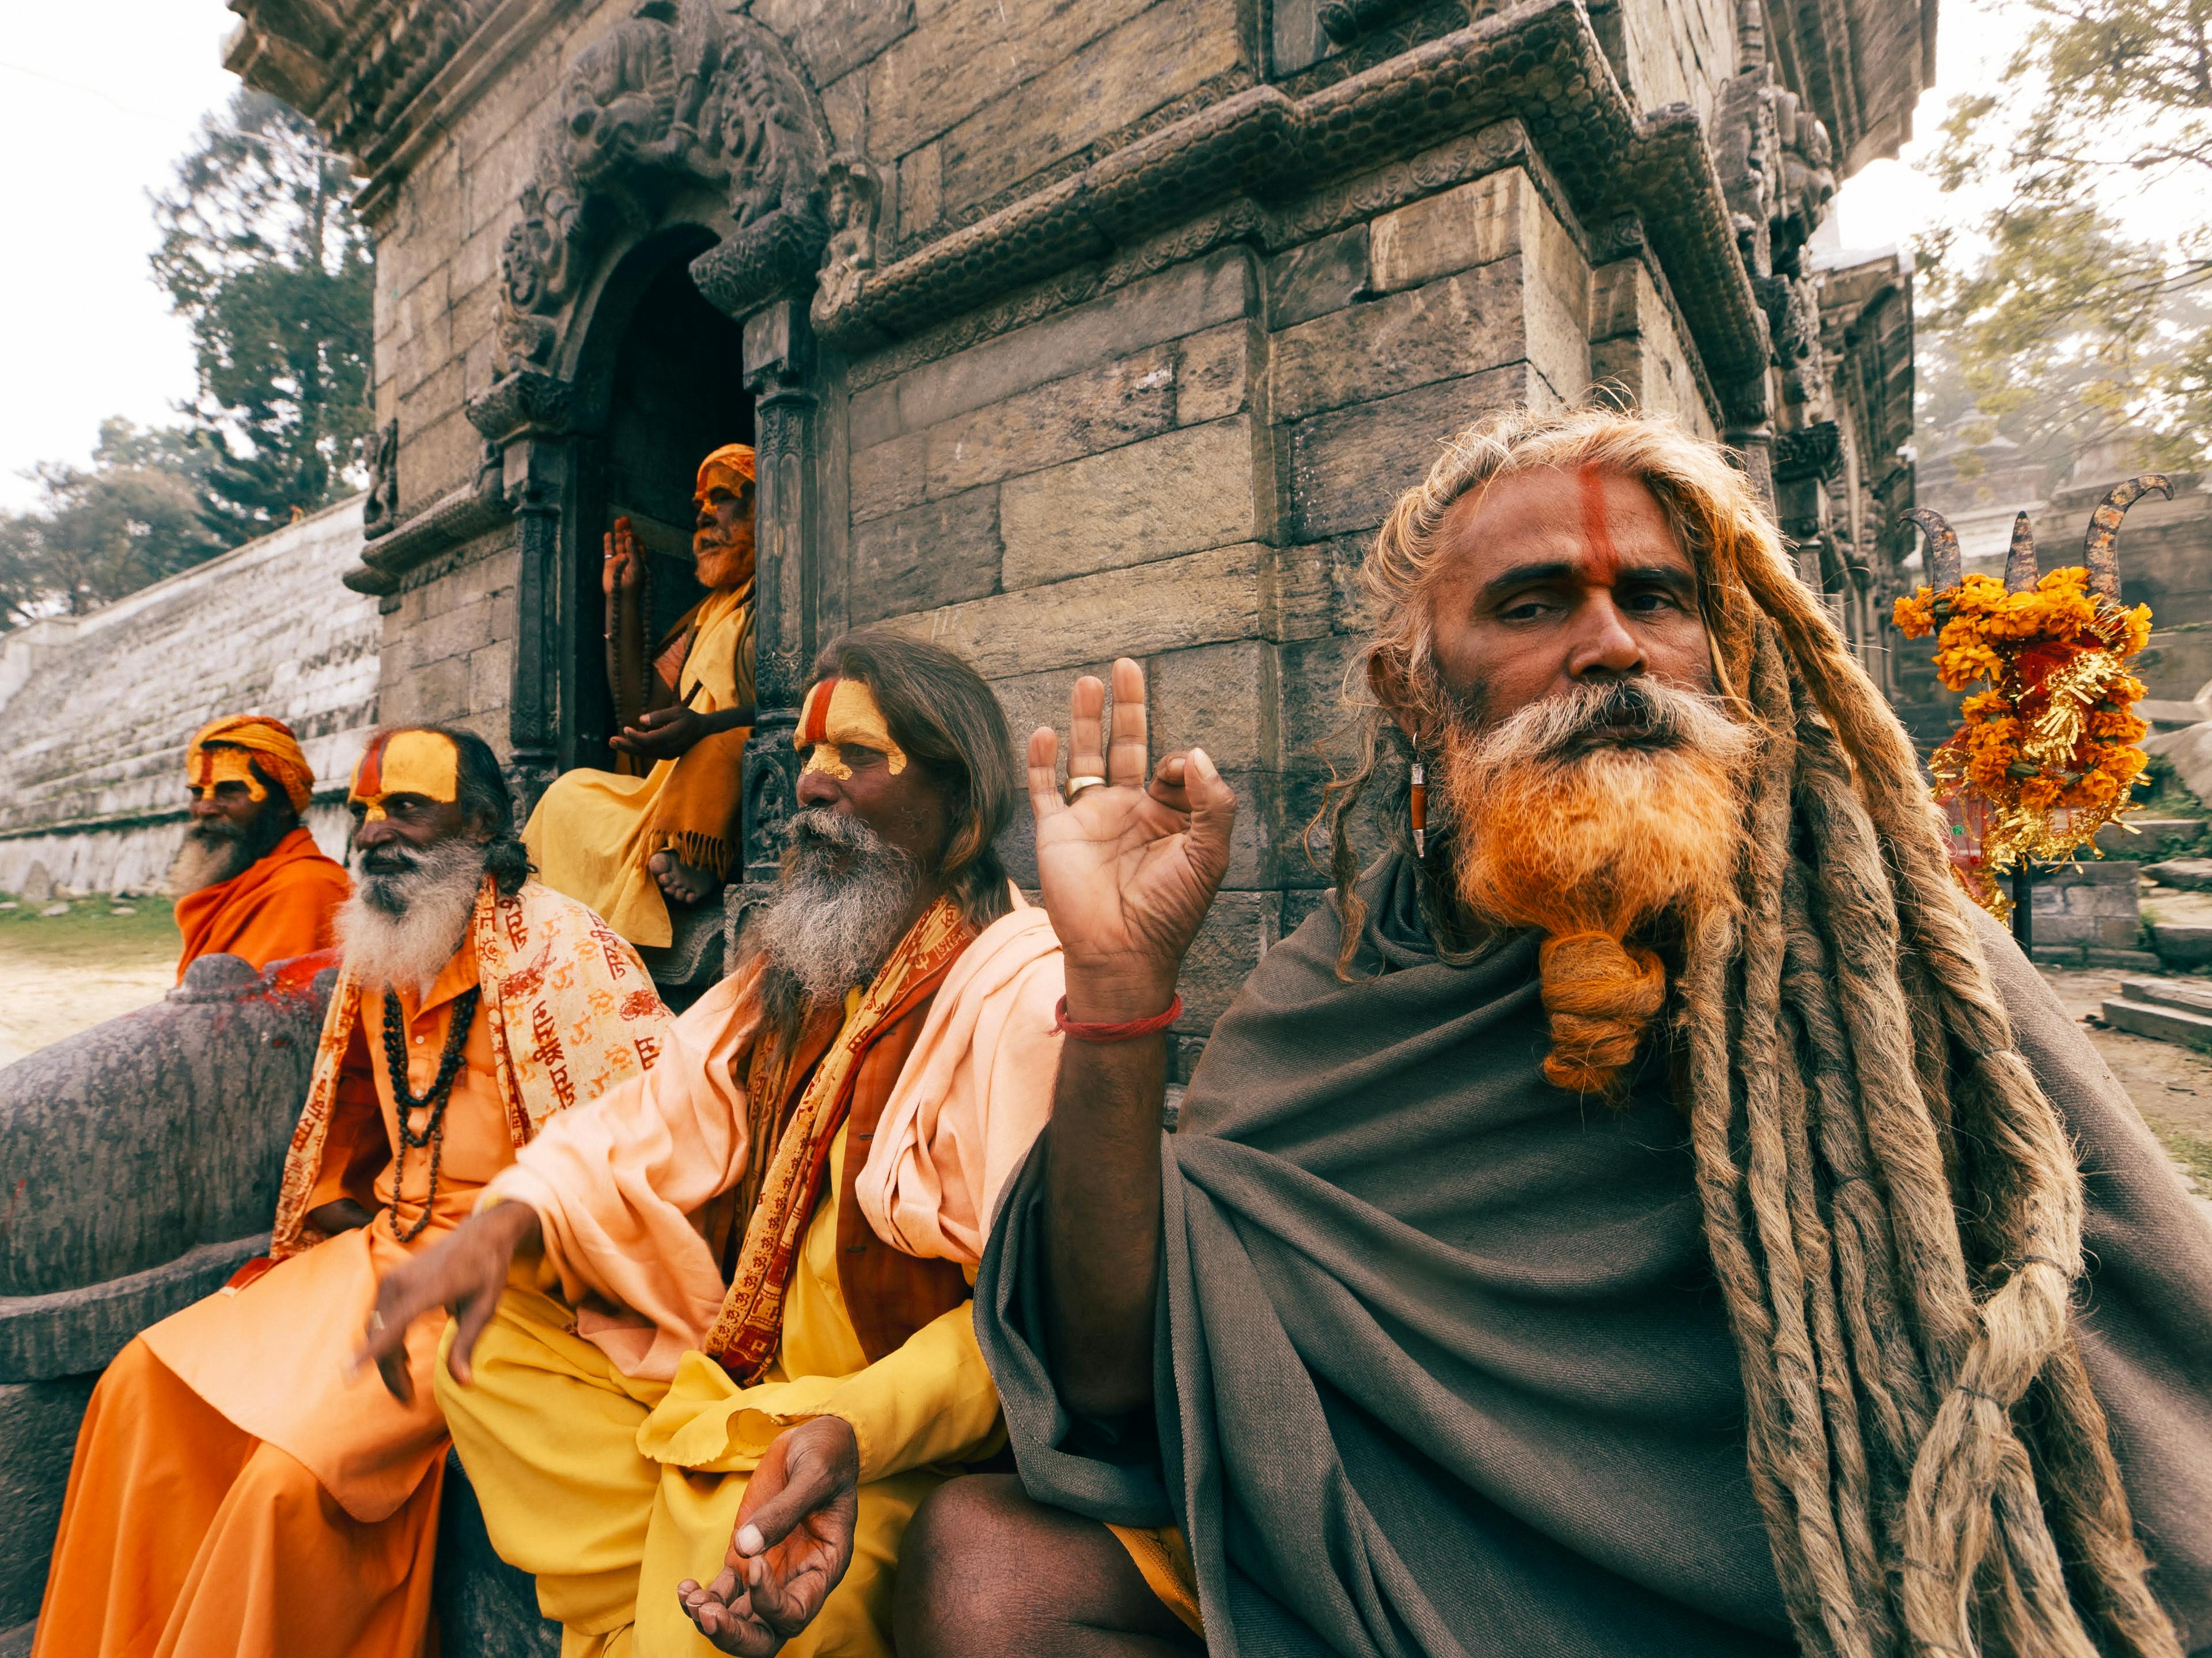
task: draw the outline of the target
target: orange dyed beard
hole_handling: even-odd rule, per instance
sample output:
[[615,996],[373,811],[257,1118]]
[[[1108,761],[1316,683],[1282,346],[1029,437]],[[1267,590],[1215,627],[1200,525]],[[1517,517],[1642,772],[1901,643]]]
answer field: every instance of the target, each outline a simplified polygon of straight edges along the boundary
[[1640,690],[1667,714],[1667,738],[1631,744],[1589,726],[1592,714],[1603,724],[1610,686],[1590,687],[1529,707],[1485,733],[1456,721],[1444,735],[1443,781],[1454,821],[1454,886],[1463,906],[1477,919],[1505,928],[1540,928],[1540,975],[1553,1042],[1544,1072],[1559,1087],[1615,1099],[1644,1032],[1665,1000],[1665,968],[1650,947],[1628,941],[1670,916],[1690,928],[1733,905],[1744,805],[1735,784],[1755,745],[1753,732],[1730,721],[1708,700],[1643,681]]

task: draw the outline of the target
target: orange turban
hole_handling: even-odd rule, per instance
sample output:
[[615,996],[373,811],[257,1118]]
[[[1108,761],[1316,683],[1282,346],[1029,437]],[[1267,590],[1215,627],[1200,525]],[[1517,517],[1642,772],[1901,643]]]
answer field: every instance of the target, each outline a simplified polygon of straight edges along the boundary
[[702,495],[714,480],[712,475],[718,472],[725,474],[724,483],[728,486],[732,476],[750,483],[756,480],[756,460],[754,449],[745,444],[729,444],[717,448],[703,459],[698,470],[696,489]]
[[208,753],[209,748],[234,748],[250,751],[267,775],[282,786],[296,812],[305,813],[311,799],[314,777],[295,733],[283,722],[266,716],[239,715],[219,718],[201,729],[189,743],[186,758],[188,780],[195,786],[208,786],[216,781],[214,756]]

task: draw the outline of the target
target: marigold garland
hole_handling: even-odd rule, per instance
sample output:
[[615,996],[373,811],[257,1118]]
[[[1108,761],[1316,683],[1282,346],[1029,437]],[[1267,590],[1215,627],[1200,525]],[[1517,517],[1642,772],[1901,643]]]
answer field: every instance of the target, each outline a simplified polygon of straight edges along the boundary
[[1936,750],[1930,762],[1940,798],[1948,801],[1966,789],[1982,797],[1990,810],[1978,867],[1961,871],[1978,902],[2001,917],[2010,908],[1995,878],[2023,860],[2069,860],[2128,806],[2130,786],[2148,762],[2137,744],[2148,728],[2132,711],[2146,689],[2124,665],[2148,641],[2152,620],[2148,605],[2127,609],[2088,590],[2087,569],[2071,566],[2042,575],[2033,588],[2014,593],[1995,576],[1970,574],[1940,593],[1925,586],[1894,604],[1894,621],[1909,639],[1938,633],[1935,664],[1941,683],[1956,692],[1985,681],[1987,687],[1965,697],[1960,728]]

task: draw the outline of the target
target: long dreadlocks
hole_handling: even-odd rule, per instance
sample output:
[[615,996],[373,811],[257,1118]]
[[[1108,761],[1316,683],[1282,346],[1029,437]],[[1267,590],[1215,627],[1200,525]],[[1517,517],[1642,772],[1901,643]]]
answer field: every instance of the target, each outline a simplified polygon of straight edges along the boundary
[[[1362,573],[1383,619],[1368,656],[1416,705],[1396,710],[1425,732],[1439,718],[1426,596],[1446,512],[1464,495],[1511,471],[1595,467],[1639,477],[1660,501],[1695,568],[1718,687],[1759,742],[1743,796],[1736,901],[1689,924],[1668,1001],[1708,1245],[1736,1341],[1747,1398],[1748,1464],[1788,1609],[1805,1652],[1847,1658],[2123,1654],[2179,1658],[2178,1637],[2150,1592],[2105,1420],[2069,1329],[2069,1297],[2082,1272],[2081,1184],[2063,1125],[2014,1045],[1906,736],[1814,597],[1787,568],[1772,522],[1717,450],[1660,422],[1589,408],[1556,416],[1504,415],[1465,431],[1386,521]],[[1330,789],[1336,891],[1349,950],[1362,929],[1352,832],[1358,802],[1378,774],[1400,802],[1408,747],[1384,709],[1364,709],[1358,765]],[[1451,856],[1448,824],[1425,867],[1425,906],[1447,950],[1462,924],[1437,868]],[[1585,987],[1577,1019],[1639,1030],[1650,1003],[1628,975],[1610,1011]]]

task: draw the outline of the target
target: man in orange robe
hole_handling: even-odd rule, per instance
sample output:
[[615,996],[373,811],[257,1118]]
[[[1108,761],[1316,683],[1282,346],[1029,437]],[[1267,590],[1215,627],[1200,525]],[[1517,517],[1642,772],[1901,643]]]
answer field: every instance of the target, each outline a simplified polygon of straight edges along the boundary
[[223,1291],[152,1327],[123,1350],[95,1389],[78,1441],[33,1654],[40,1658],[407,1658],[424,1651],[447,1432],[428,1386],[438,1332],[415,1332],[401,1360],[421,1382],[408,1405],[347,1364],[383,1274],[450,1234],[521,1146],[568,1105],[641,1073],[658,1060],[670,1020],[635,952],[584,907],[531,882],[505,782],[489,748],[471,733],[414,727],[373,738],[353,780],[355,895],[337,918],[345,954],[280,1189],[270,1259],[249,1264]]
[[793,847],[742,965],[678,1022],[660,1066],[568,1117],[493,1183],[477,1215],[438,1250],[403,1265],[384,1283],[368,1346],[404,1391],[400,1345],[441,1325],[418,1316],[446,1305],[459,1314],[439,1393],[495,1548],[535,1577],[541,1609],[564,1625],[567,1657],[720,1651],[888,1658],[895,1562],[906,1521],[927,1491],[1000,1442],[998,1403],[974,1340],[969,1284],[997,1187],[1038,1131],[1058,1062],[1059,946],[1041,912],[1022,902],[992,848],[1018,786],[1005,719],[988,685],[952,653],[896,634],[860,632],[824,652],[797,732],[804,750]]
[[345,870],[320,852],[301,821],[311,799],[314,779],[298,742],[287,725],[264,715],[220,718],[202,729],[188,745],[186,762],[190,823],[172,871],[168,887],[176,898],[175,917],[185,941],[177,978],[200,956],[219,952],[238,956],[259,970],[274,962],[311,954],[331,944],[331,919],[349,892]]

